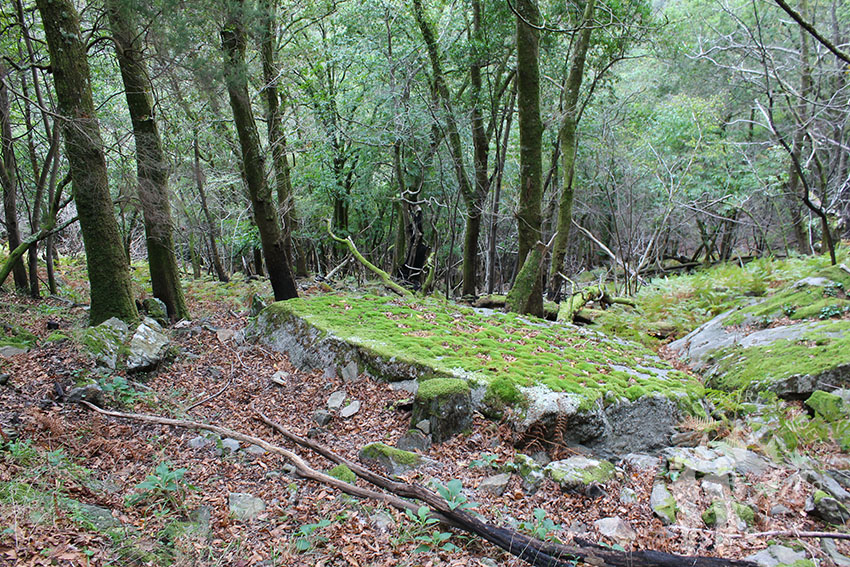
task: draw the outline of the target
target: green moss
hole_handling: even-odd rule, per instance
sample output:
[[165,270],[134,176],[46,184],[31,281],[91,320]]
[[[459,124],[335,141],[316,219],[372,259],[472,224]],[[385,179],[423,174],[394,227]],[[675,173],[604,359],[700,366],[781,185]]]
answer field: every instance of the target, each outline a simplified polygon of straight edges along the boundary
[[457,394],[468,394],[470,390],[468,381],[460,379],[448,378],[434,378],[427,380],[421,381],[416,396],[420,401],[427,401]]
[[414,453],[391,447],[383,443],[378,442],[369,444],[363,447],[360,452],[361,456],[367,459],[372,459],[379,460],[382,458],[387,458],[398,464],[409,466],[415,466],[419,464],[421,460],[420,456]]
[[706,526],[713,528],[714,527],[721,527],[725,525],[728,519],[727,511],[724,503],[720,501],[715,501],[702,513],[701,517]]
[[629,387],[625,390],[625,394],[627,398],[631,401],[638,399],[646,395],[647,391],[644,387],[637,385]]
[[825,498],[829,498],[830,496],[828,493],[822,490],[819,489],[814,492],[813,496],[813,500],[815,504],[819,504],[821,500]]
[[817,390],[806,400],[805,404],[826,421],[830,423],[836,421],[844,416],[843,401],[840,396],[819,390]]
[[732,507],[735,513],[739,519],[745,522],[747,526],[752,527],[755,523],[755,513],[753,509],[749,506],[745,504],[738,502],[733,502]]
[[341,481],[351,484],[355,483],[357,478],[355,474],[350,468],[343,464],[341,464],[334,467],[328,471],[328,475],[333,477]]

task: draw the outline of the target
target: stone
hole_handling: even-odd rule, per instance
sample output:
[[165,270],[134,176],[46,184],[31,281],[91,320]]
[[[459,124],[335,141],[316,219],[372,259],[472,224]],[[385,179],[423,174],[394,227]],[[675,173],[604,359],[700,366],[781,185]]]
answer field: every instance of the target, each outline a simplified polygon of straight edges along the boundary
[[529,493],[534,493],[545,480],[543,469],[539,464],[530,457],[521,453],[517,453],[514,458],[514,462],[506,465],[503,470],[511,472],[516,472],[522,480],[522,489]]
[[395,531],[395,521],[390,515],[384,512],[376,512],[369,516],[370,521],[377,531],[384,533],[391,533]]
[[836,566],[837,567],[850,567],[850,558],[840,553],[838,550],[834,539],[828,538],[821,538],[820,541],[821,548],[829,557]]
[[790,515],[794,512],[789,508],[781,504],[777,504],[772,506],[768,514],[773,517],[781,517]]
[[214,331],[218,340],[222,343],[225,343],[230,340],[233,339],[237,332],[233,329],[218,329]]
[[104,407],[105,404],[104,393],[101,387],[95,384],[89,384],[84,386],[71,389],[66,395],[65,400],[68,403],[77,403],[81,401],[85,401],[90,403],[99,407]]
[[142,300],[143,311],[151,318],[161,325],[169,325],[169,320],[165,303],[156,297],[149,297]]
[[419,430],[426,435],[430,435],[430,420],[424,419],[416,423],[415,427]]
[[850,494],[833,476],[826,474],[822,474],[811,469],[807,469],[802,472],[804,480],[810,483],[819,489],[825,492],[830,496],[845,505],[850,505]]
[[595,521],[594,525],[599,533],[603,536],[615,541],[620,544],[626,544],[632,542],[637,538],[637,534],[628,522],[616,516],[603,518]]
[[340,390],[332,393],[327,402],[327,407],[330,409],[339,409],[344,402],[347,396],[347,392]]
[[118,318],[113,317],[96,326],[87,328],[82,337],[82,341],[84,348],[97,364],[114,370],[117,366],[119,357],[126,349],[125,342],[129,333],[129,326]]
[[69,506],[78,514],[100,531],[104,531],[116,528],[121,527],[121,522],[113,516],[111,510],[99,506],[76,502]]
[[320,427],[324,427],[328,425],[332,419],[332,415],[328,411],[320,409],[314,412],[312,417],[314,422],[318,424]]
[[623,487],[620,492],[619,499],[622,504],[632,504],[637,502],[637,496],[636,492],[632,489],[627,487]]
[[230,493],[228,496],[228,502],[230,514],[237,520],[242,521],[253,520],[266,510],[266,504],[262,499],[247,493]]
[[722,479],[718,479],[715,477],[707,477],[702,480],[700,484],[704,494],[709,501],[721,501],[726,499],[726,492],[725,488],[728,487],[728,483],[723,482]]
[[415,395],[418,390],[419,384],[417,380],[401,380],[403,381],[394,382],[389,385],[393,391],[404,391],[409,393]]
[[169,340],[158,323],[152,319],[146,317],[138,326],[130,340],[127,358],[127,372],[143,371],[150,370],[157,366],[163,359],[166,353]]
[[401,436],[395,446],[401,450],[413,452],[425,452],[431,447],[431,441],[428,436],[418,430],[414,429],[415,430],[410,430]]
[[206,437],[199,435],[189,440],[188,443],[189,447],[195,449],[201,449],[205,447],[213,444],[213,441]]
[[359,375],[359,369],[357,363],[353,361],[351,361],[343,367],[341,371],[341,377],[344,382],[351,382],[356,381]]
[[728,511],[726,507],[725,502],[716,500],[702,513],[701,517],[706,526],[710,528],[722,528],[727,525],[729,517]]
[[340,416],[343,418],[349,418],[356,414],[360,409],[362,403],[358,400],[354,400],[346,406],[340,411]]
[[564,490],[583,490],[592,484],[603,484],[614,477],[615,469],[614,465],[607,461],[593,459],[581,456],[576,456],[566,459],[549,463],[544,469],[544,474],[560,485]]
[[9,383],[10,379],[10,374],[8,373],[0,373],[0,386],[5,386]]
[[221,442],[221,446],[222,450],[226,453],[233,453],[238,452],[241,446],[239,441],[235,439],[229,438],[224,438]]
[[268,452],[264,448],[256,444],[252,444],[244,451],[253,456],[261,456],[266,454]]
[[735,461],[730,458],[704,446],[694,447],[678,447],[665,449],[662,453],[667,462],[670,471],[681,471],[699,477],[710,475],[721,477],[731,475],[735,468]]
[[360,449],[359,454],[360,460],[369,463],[374,463],[380,466],[388,473],[394,476],[397,476],[419,467],[427,461],[424,458],[414,453],[385,445],[379,442],[369,444]]
[[275,372],[270,379],[273,384],[280,386],[285,386],[286,382],[285,379],[290,375],[282,370],[278,370],[280,371]]
[[799,564],[796,562],[805,562],[807,559],[805,552],[801,551],[796,551],[788,547],[780,545],[773,545],[745,558],[755,563],[760,567],[778,567],[793,566]]
[[745,476],[749,475],[754,476],[761,476],[774,466],[768,460],[754,452],[743,448],[731,446],[725,443],[720,443],[715,446],[715,451],[722,454],[733,461],[733,466],[736,473]]
[[412,412],[411,423],[417,423],[425,419],[430,420],[430,433],[434,442],[441,443],[459,432],[470,429],[472,424],[472,403],[469,383],[465,380],[453,378],[432,378],[421,383],[414,399],[414,404]]
[[838,395],[820,390],[815,390],[805,402],[806,405],[818,415],[822,417],[826,422],[831,423],[837,421],[846,415],[843,399]]
[[653,469],[658,467],[661,461],[659,457],[641,453],[630,453],[622,456],[620,463],[621,466],[628,465],[637,469]]
[[0,347],[0,356],[6,358],[10,358],[17,355],[24,354],[29,351],[26,349],[17,347],[9,345]]
[[490,495],[497,497],[502,496],[506,489],[511,479],[511,474],[499,473],[501,474],[494,475],[482,480],[478,487],[478,491],[483,494]]
[[266,303],[259,294],[255,293],[251,297],[249,301],[249,316],[254,317],[258,316],[266,307]]
[[678,507],[675,499],[663,482],[656,482],[653,487],[650,498],[650,506],[656,516],[660,518],[663,524],[668,525],[675,523]]
[[743,530],[755,524],[755,511],[749,506],[743,503],[732,501],[732,508],[738,519],[744,524],[739,528]]
[[816,490],[807,500],[805,510],[809,514],[817,517],[826,522],[831,524],[842,525],[850,519],[850,511],[836,499],[832,497],[827,493],[821,490]]

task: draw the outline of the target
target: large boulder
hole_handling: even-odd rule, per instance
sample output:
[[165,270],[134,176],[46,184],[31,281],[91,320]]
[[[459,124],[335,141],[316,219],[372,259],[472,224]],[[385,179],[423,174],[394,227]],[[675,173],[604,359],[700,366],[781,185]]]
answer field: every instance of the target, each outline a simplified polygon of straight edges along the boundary
[[114,370],[118,364],[119,358],[126,354],[126,348],[125,343],[129,333],[129,326],[119,319],[113,317],[96,326],[86,329],[82,337],[82,342],[86,350],[95,360],[97,364]]
[[169,341],[168,337],[163,331],[162,327],[153,319],[146,317],[135,330],[128,347],[129,351],[127,357],[127,370],[131,372],[149,370],[158,365],[163,359],[166,353]]
[[82,336],[82,342],[85,349],[95,360],[98,364],[113,370],[123,364],[129,372],[149,370],[157,366],[165,356],[169,342],[168,337],[161,326],[153,319],[145,317],[133,330],[124,322],[116,318],[111,318],[97,326],[86,329]]

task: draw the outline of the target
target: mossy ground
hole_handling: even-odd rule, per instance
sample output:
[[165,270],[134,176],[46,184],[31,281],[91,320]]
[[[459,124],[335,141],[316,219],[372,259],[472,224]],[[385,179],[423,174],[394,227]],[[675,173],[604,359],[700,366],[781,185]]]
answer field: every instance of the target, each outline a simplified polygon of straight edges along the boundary
[[[514,402],[518,397],[516,386],[544,385],[555,391],[579,394],[590,400],[623,398],[636,393],[635,386],[642,388],[642,392],[697,399],[704,393],[699,382],[655,359],[649,350],[638,345],[626,345],[593,333],[585,333],[573,327],[550,323],[539,319],[498,312],[484,312],[428,298],[417,302],[369,295],[317,295],[273,304],[269,308],[272,318],[293,315],[304,319],[314,326],[382,356],[432,368],[437,375],[469,377],[484,384],[498,383],[492,392]],[[645,372],[639,376],[615,369],[611,365],[656,368],[663,372]]]

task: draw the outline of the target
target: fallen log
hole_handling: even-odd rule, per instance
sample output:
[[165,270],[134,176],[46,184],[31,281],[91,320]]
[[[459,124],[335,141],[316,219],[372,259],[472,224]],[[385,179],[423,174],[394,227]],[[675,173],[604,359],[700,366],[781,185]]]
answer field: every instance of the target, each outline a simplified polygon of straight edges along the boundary
[[419,509],[405,498],[411,498],[427,504],[440,520],[456,528],[478,536],[536,567],[574,567],[578,561],[599,567],[756,567],[751,561],[697,556],[682,556],[650,550],[620,551],[579,540],[573,546],[542,541],[512,529],[495,526],[449,502],[433,491],[418,485],[393,480],[373,472],[336,454],[325,446],[296,435],[258,411],[258,418],[291,441],[316,452],[334,463],[346,465],[360,478],[392,494],[361,488],[312,469],[298,454],[260,438],[218,426],[151,415],[120,412],[100,408],[85,401],[80,401],[89,409],[108,416],[184,428],[205,430],[257,445],[270,452],[282,455],[294,465],[299,475],[355,496],[373,499],[400,509]]
[[357,248],[354,242],[350,236],[344,239],[334,234],[332,228],[331,220],[329,218],[327,229],[329,234],[333,240],[346,246],[351,254],[365,267],[379,277],[383,285],[390,289],[402,297],[412,297],[412,292],[393,281],[390,275],[386,272],[367,260]]
[[561,302],[558,313],[557,320],[560,321],[572,322],[585,305],[592,301],[597,301],[604,305],[619,304],[635,307],[636,303],[631,299],[619,297],[613,297],[609,295],[604,285],[601,284],[584,288]]

